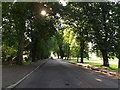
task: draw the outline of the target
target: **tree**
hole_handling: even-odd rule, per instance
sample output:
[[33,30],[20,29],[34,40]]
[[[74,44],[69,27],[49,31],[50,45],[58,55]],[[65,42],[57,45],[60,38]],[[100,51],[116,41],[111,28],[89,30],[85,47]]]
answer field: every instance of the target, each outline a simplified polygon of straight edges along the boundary
[[[93,42],[97,44],[97,46],[101,52],[103,57],[103,63],[104,61],[103,65],[105,66],[109,66],[108,58],[108,54],[111,49],[110,43],[109,42],[111,35],[110,33],[112,32],[112,29],[109,28],[112,28],[110,24],[111,18],[110,11],[112,7],[111,8],[111,3],[109,2],[107,3],[93,3],[89,4],[90,6],[91,12],[89,14],[89,18],[90,24],[92,24],[91,32],[92,40],[94,40]],[[95,17],[92,17],[93,16]]]
[[[3,32],[4,37],[9,36],[11,35],[12,37],[8,39],[9,38],[4,38],[4,44],[8,45],[9,43],[11,48],[14,45],[17,52],[17,60],[16,58],[17,64],[22,65],[23,63],[23,51],[26,50],[27,50],[28,54],[31,51],[33,59],[34,62],[34,58],[38,57],[39,55],[40,50],[37,49],[42,49],[40,48],[44,47],[43,51],[47,51],[45,46],[47,45],[47,40],[55,34],[56,29],[54,27],[53,23],[50,18],[50,17],[54,16],[52,14],[54,14],[51,10],[51,16],[50,16],[47,18],[44,17],[39,15],[39,10],[40,7],[44,7],[43,5],[47,6],[46,5],[45,3],[29,3],[25,2],[27,3],[3,3]],[[43,53],[40,53],[42,58],[44,57]],[[53,3],[46,3],[49,5],[55,4]],[[46,9],[49,9],[48,12],[52,9],[48,8]],[[10,39],[12,42],[11,44],[9,41]],[[40,45],[42,43],[45,45]],[[31,6],[34,6],[32,9]],[[36,7],[41,6],[38,8]],[[24,17],[22,16],[23,14],[24,16]],[[42,23],[40,22],[41,20],[42,22]],[[12,39],[13,38],[15,39]],[[46,53],[47,55],[47,52]],[[30,55],[31,57],[31,54]],[[33,55],[34,54],[36,55]]]
[[112,47],[114,52],[116,53],[116,57],[119,59],[118,64],[118,68],[120,68],[120,23],[119,25],[120,21],[120,17],[119,19],[120,15],[120,6],[119,2],[117,3],[112,5],[113,9],[112,10],[113,14],[112,12],[112,17],[113,21],[112,19],[113,28],[112,28],[114,31],[115,32],[111,35],[113,35],[111,43],[111,47]]
[[84,53],[88,37],[89,24],[87,23],[88,19],[87,12],[87,8],[85,7],[88,7],[88,3],[70,3],[69,2],[68,7],[65,8],[66,12],[63,14],[66,15],[62,18],[67,22],[64,22],[72,27],[74,27],[74,34],[75,32],[78,40],[76,41],[78,41],[80,46],[80,51],[79,49],[81,59],[81,63],[83,63]]

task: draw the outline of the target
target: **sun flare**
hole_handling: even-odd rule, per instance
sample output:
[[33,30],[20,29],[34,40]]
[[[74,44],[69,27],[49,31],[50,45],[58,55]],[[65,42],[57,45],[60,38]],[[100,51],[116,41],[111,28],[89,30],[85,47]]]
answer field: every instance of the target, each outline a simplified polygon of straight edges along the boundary
[[44,17],[46,15],[46,11],[44,10],[42,10],[41,13]]

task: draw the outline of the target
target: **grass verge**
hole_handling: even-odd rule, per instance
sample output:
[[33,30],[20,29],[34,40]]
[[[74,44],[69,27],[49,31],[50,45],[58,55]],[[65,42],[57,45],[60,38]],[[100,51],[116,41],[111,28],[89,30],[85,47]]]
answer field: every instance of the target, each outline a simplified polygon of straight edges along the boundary
[[[32,62],[30,59],[29,61],[25,62],[27,61],[23,61],[23,65],[19,65],[13,64],[2,65],[2,67],[18,67],[30,65],[36,63],[37,61],[36,62]],[[39,61],[39,60],[38,59],[38,61]]]
[[[103,68],[109,68],[113,70],[120,70],[118,67],[118,65],[114,64],[110,64],[110,67],[107,67],[103,66]],[[102,66],[103,64],[102,63],[90,62],[84,62],[84,64],[89,64],[95,66]],[[77,63],[77,60],[73,59],[75,60],[69,60],[69,61]]]

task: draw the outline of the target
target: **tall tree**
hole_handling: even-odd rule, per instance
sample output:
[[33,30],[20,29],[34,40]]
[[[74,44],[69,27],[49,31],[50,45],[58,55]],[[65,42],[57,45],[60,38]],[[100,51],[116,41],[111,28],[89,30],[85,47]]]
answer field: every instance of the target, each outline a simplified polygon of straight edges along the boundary
[[[93,34],[91,35],[93,40],[95,41],[93,42],[97,44],[97,46],[101,52],[103,57],[103,65],[105,66],[109,66],[108,55],[108,53],[110,50],[111,49],[109,41],[111,39],[109,38],[111,34],[110,34],[112,30],[110,29],[111,27],[112,26],[108,23],[112,20],[111,19],[110,11],[112,7],[111,8],[111,3],[109,2],[107,3],[93,3],[89,4],[91,11],[89,15],[89,20],[91,25],[92,23],[91,33]],[[95,17],[92,17],[93,16]]]

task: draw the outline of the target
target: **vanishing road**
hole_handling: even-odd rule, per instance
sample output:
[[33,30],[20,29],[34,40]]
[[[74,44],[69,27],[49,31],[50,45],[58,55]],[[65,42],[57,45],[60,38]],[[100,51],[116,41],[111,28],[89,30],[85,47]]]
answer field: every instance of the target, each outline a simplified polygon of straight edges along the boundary
[[107,75],[90,70],[86,69],[82,67],[73,65],[65,61],[59,60],[48,60],[43,66],[39,68],[33,73],[29,76],[22,82],[18,85],[17,84],[16,88],[118,88],[118,79],[116,78],[110,77],[112,76],[107,76]]

